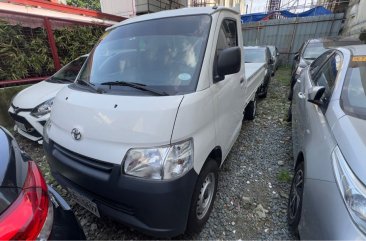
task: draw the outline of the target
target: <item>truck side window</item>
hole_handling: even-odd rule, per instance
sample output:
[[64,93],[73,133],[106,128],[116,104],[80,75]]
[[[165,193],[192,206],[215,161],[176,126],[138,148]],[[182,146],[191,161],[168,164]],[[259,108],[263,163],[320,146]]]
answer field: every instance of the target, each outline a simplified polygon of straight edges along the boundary
[[215,55],[214,66],[214,75],[212,76],[217,76],[217,70],[216,68],[218,57],[222,50],[226,49],[227,48],[238,46],[237,26],[235,20],[228,19],[224,19],[221,25],[219,32],[216,49]]
[[323,86],[325,87],[325,91],[321,99],[323,103],[322,109],[324,113],[326,110],[332,95],[336,79],[341,67],[342,61],[342,57],[338,54],[334,54],[334,55],[330,57],[322,67],[320,71],[316,74],[316,78],[314,80],[314,84],[318,86]]

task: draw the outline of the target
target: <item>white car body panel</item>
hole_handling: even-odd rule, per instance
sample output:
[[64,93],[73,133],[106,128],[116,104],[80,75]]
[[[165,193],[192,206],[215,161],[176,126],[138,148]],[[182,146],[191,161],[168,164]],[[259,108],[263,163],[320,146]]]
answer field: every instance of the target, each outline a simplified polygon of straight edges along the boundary
[[[10,106],[8,111],[13,114],[17,114],[17,115],[26,119],[38,133],[43,134],[43,127],[40,123],[48,120],[51,114],[46,114],[38,118],[31,115],[31,110],[46,101],[50,99],[55,97],[58,92],[68,84],[53,83],[45,81],[43,81],[27,88],[18,93],[14,98],[12,103],[15,107],[23,109],[28,109],[28,111],[23,111],[16,113],[13,106]],[[39,141],[42,139],[31,135],[24,131],[15,124],[14,130],[23,136],[33,141]]]
[[68,85],[69,84],[53,83],[45,81],[41,82],[33,85],[21,91],[17,94],[13,100],[13,104],[17,107],[24,109],[26,109],[33,108],[46,101],[50,99],[55,97],[58,92],[64,87]]
[[[15,120],[14,130],[23,136],[33,141],[38,141],[41,145],[42,141],[43,129],[43,124],[50,118],[50,112],[38,117],[31,115],[31,111],[35,108],[47,101],[55,97],[58,92],[63,88],[72,82],[53,82],[45,80],[20,91],[13,99],[8,111],[12,116],[12,118],[19,118],[26,122],[32,127],[31,130],[35,130],[37,132],[27,130],[25,131],[21,129],[24,128],[24,123],[19,123]],[[66,65],[53,75],[49,80],[56,75],[63,71],[67,71],[68,66],[72,66],[72,63],[79,60],[84,61],[89,55],[83,55]]]

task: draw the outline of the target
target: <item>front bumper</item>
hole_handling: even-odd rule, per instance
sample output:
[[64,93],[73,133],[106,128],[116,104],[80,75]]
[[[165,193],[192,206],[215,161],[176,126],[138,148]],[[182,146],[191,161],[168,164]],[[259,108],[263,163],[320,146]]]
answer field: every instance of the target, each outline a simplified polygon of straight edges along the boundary
[[366,236],[361,232],[353,221],[344,203],[336,183],[332,182],[310,179],[305,179],[301,221],[300,219],[299,231],[301,239],[310,240],[319,240],[323,239],[328,240],[365,240]]
[[[15,111],[14,107],[10,105],[8,112],[11,118],[16,122],[15,129],[18,133],[27,138],[33,141],[38,141],[42,140],[43,127],[50,115],[48,114],[39,118],[34,117],[30,114],[31,110],[29,109],[17,109],[17,111]],[[18,123],[19,123],[23,126],[18,126],[17,122]]]
[[55,191],[52,187],[48,186],[49,193],[50,199],[53,205],[54,218],[53,221],[52,230],[49,237],[50,240],[85,240],[86,238],[84,233],[79,223],[67,202]]
[[89,158],[70,151],[50,141],[50,144],[44,143],[44,147],[47,154],[47,159],[50,165],[53,176],[61,185],[77,192],[91,200],[97,205],[100,215],[110,217],[122,223],[135,228],[149,235],[160,237],[173,237],[185,232],[193,192],[198,175],[193,169],[179,179],[168,181],[147,180],[125,175],[121,173],[121,165],[112,164]]

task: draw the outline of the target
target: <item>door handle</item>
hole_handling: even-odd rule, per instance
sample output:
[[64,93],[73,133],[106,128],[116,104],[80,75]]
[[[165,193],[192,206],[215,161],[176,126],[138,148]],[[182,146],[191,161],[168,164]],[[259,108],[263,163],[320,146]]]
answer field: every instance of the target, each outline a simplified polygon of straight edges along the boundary
[[300,99],[305,99],[306,98],[304,94],[305,93],[300,92],[299,91],[298,96]]
[[243,76],[240,80],[240,84],[243,84],[244,83],[244,79]]

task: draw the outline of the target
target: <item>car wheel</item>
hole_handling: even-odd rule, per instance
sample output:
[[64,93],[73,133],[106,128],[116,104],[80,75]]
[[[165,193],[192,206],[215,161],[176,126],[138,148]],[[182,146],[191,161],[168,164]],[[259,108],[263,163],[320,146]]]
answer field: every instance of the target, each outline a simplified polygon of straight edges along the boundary
[[256,98],[254,100],[249,102],[245,109],[244,114],[244,119],[247,120],[254,120],[256,113],[256,107],[257,103]]
[[218,180],[218,165],[216,161],[212,159],[209,159],[204,166],[198,178],[192,198],[188,221],[187,226],[187,233],[192,234],[199,232],[203,227],[207,221],[212,210],[217,190]]
[[290,231],[295,234],[298,235],[298,227],[300,220],[301,216],[302,204],[303,200],[304,180],[304,162],[302,162],[297,165],[295,172],[295,174],[293,178],[289,197],[288,204],[287,213],[288,219],[288,223]]

